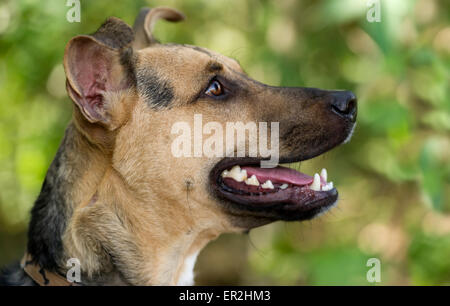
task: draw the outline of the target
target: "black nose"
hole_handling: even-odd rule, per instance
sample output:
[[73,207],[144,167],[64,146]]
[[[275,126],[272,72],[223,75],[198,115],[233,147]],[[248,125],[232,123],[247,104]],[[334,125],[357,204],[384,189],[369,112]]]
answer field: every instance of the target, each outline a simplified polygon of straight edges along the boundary
[[356,120],[357,112],[357,99],[353,92],[349,91],[337,91],[332,93],[332,99],[331,106],[332,110],[338,115],[353,122],[357,121]]

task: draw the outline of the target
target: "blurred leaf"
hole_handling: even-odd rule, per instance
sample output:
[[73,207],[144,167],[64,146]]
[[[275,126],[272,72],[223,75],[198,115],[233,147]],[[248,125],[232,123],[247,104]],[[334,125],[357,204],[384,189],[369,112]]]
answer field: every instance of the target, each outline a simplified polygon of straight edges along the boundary
[[372,131],[374,135],[381,135],[388,136],[388,140],[395,144],[400,144],[405,142],[410,136],[411,116],[409,112],[406,108],[395,101],[389,100],[377,100],[366,103],[362,106],[363,110],[360,117],[360,121]]
[[358,249],[350,246],[346,248],[342,247],[337,249],[323,249],[316,253],[309,254],[308,259],[305,263],[308,268],[308,277],[311,285],[369,285],[365,275],[369,269],[366,265],[368,257]]
[[443,210],[444,192],[444,179],[446,174],[446,170],[443,164],[442,157],[442,152],[447,152],[447,159],[448,157],[448,148],[443,141],[437,138],[433,138],[428,140],[424,145],[420,157],[420,166],[422,173],[422,189],[426,198],[428,203],[436,210]]
[[410,260],[408,264],[410,266],[412,283],[415,285],[450,285],[450,261],[448,260],[450,257],[450,236],[437,237],[418,233],[413,240],[410,246],[409,251]]

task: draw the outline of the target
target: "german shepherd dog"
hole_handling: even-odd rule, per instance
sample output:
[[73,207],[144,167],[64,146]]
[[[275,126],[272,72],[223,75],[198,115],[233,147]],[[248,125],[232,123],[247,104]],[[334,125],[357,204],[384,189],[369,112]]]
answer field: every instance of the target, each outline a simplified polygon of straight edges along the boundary
[[[174,44],[160,44],[152,35],[153,26],[158,19],[177,21],[184,19],[183,13],[167,8],[143,8],[132,27],[114,17],[108,19],[94,34],[75,36],[66,46],[64,58],[67,92],[73,103],[73,118],[47,174],[40,193],[31,212],[27,250],[22,262],[5,269],[0,278],[3,285],[193,285],[193,269],[197,255],[206,244],[226,232],[243,232],[279,220],[293,221],[310,219],[327,210],[337,202],[338,192],[327,179],[326,171],[311,176],[280,166],[269,168],[260,167],[262,156],[196,156],[175,157],[171,150],[175,136],[170,129],[178,122],[186,122],[192,127],[195,114],[201,114],[203,121],[216,122],[224,125],[228,122],[278,122],[279,148],[279,163],[293,163],[313,158],[347,141],[351,136],[356,121],[357,105],[355,94],[348,91],[331,91],[312,88],[268,86],[251,79],[235,60],[197,46]],[[68,260],[74,258],[80,262],[81,280],[73,281],[66,280]],[[275,133],[270,126],[267,135]]]

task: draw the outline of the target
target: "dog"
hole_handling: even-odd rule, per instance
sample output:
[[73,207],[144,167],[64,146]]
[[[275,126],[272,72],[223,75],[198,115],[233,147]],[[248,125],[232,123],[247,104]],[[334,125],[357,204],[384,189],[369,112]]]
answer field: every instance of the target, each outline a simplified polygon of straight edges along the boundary
[[[201,114],[203,121],[225,124],[229,122],[278,122],[279,163],[293,163],[313,158],[349,140],[356,124],[357,100],[351,91],[333,91],[310,88],[269,86],[251,79],[236,60],[200,47],[181,44],[161,44],[153,36],[152,31],[156,21],[162,19],[175,22],[185,18],[178,10],[161,7],[142,9],[132,27],[112,16],[94,34],[76,36],[69,41],[65,49],[64,62],[67,92],[73,103],[73,117],[55,157],[49,168],[40,193],[31,212],[26,253],[22,261],[4,270],[0,278],[2,285],[193,285],[193,269],[197,255],[206,244],[223,233],[242,233],[277,220],[296,221],[311,219],[335,205],[339,193],[327,180],[326,170],[313,177],[282,166],[263,168],[259,164],[267,158],[260,156],[204,156],[176,157],[170,152],[175,135],[170,131],[176,122],[185,122],[192,127],[194,115]],[[69,259],[77,259],[80,265],[81,280],[68,281]],[[276,135],[271,125],[268,135]]]

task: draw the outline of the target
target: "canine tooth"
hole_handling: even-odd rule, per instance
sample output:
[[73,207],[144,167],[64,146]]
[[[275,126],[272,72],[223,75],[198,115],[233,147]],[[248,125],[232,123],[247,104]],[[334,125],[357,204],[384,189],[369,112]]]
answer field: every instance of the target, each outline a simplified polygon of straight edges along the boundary
[[320,177],[319,174],[315,173],[314,176],[314,180],[312,184],[310,185],[310,189],[314,190],[315,191],[320,191],[321,187]]
[[251,177],[245,180],[245,184],[250,185],[257,186],[261,185],[260,184],[255,175],[252,175]]
[[271,181],[269,180],[268,180],[263,184],[261,186],[262,188],[267,189],[274,189],[274,187]]
[[280,187],[280,189],[284,189],[283,190],[287,188],[288,186],[288,184],[282,184]]
[[246,170],[241,170],[240,166],[236,165],[229,171],[225,170],[222,174],[222,177],[227,178],[231,178],[238,182],[241,182],[246,180],[247,178],[247,174]]
[[325,182],[327,181],[327,171],[324,167],[321,171],[321,174],[320,175]]

